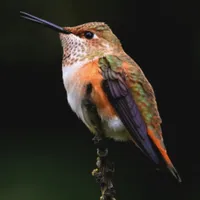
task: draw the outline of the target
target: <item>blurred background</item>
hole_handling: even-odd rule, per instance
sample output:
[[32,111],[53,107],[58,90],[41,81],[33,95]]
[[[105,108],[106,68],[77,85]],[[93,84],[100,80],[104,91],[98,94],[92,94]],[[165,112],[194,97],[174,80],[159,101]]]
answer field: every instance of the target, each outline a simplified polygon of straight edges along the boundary
[[180,199],[200,200],[200,188],[199,184],[200,172],[199,127],[200,77],[200,13],[197,1],[182,1],[178,0],[158,1],[145,1],[137,0],[111,1],[107,0],[95,1],[60,0],[54,1],[38,0],[20,1],[9,0],[1,2],[1,22],[0,59],[1,63],[0,82],[1,99],[0,110],[1,121],[0,134],[0,200],[54,200],[85,199],[90,200],[99,199],[100,194],[99,187],[91,175],[91,170],[95,168],[96,154],[96,149],[92,142],[92,136],[87,129],[71,110],[67,104],[66,93],[63,86],[61,70],[62,50],[57,33],[19,18],[19,11],[22,10],[62,26],[73,26],[92,21],[105,21],[120,39],[126,52],[140,65],[147,77],[154,87],[161,116],[163,121],[162,128],[168,152],[183,180],[183,184],[178,184],[167,172],[157,172],[153,166],[130,144],[115,143],[110,140],[109,149],[110,159],[115,162],[116,168],[114,183],[117,190],[117,200],[145,200],[151,198],[155,200]]

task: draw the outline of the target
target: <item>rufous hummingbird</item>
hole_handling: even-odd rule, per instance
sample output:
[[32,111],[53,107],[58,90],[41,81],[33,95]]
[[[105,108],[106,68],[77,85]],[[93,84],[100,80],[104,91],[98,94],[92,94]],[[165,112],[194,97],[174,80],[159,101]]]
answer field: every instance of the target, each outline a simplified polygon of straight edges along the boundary
[[21,17],[49,27],[59,32],[61,42],[63,49],[62,74],[64,86],[67,92],[67,99],[69,104],[72,109],[94,135],[100,132],[106,137],[114,139],[116,141],[131,141],[148,157],[155,163],[159,164],[162,159],[170,171],[176,178],[181,183],[181,178],[172,163],[168,155],[164,144],[161,127],[161,119],[158,110],[155,95],[153,89],[141,69],[132,58],[125,53],[119,40],[114,34],[107,24],[100,22],[92,22],[73,27],[61,27],[47,21],[24,12],[20,12]]

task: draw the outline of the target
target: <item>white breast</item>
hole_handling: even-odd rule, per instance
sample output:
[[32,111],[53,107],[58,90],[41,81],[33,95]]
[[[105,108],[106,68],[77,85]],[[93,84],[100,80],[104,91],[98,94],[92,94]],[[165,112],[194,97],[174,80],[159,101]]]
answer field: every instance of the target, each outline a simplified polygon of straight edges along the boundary
[[71,77],[83,66],[87,63],[88,63],[88,60],[83,60],[85,61],[80,61],[76,62],[73,64],[69,66],[62,66],[62,70],[63,80],[65,82],[69,80],[70,78]]
[[89,61],[85,60],[84,62],[77,62],[70,66],[63,66],[62,69],[62,73],[63,81],[65,88],[67,92],[67,99],[69,104],[72,109],[77,115],[77,116],[83,120],[83,115],[81,105],[82,97],[79,91],[81,90],[81,84],[79,84],[79,78],[74,76],[76,75],[76,74],[80,69],[82,67]]

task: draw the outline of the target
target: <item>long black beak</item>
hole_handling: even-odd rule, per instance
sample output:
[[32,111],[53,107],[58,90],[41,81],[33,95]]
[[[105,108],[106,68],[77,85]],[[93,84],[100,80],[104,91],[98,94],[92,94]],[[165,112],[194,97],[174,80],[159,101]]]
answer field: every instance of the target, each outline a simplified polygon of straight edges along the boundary
[[20,17],[22,17],[23,18],[39,24],[41,24],[54,30],[61,33],[69,34],[72,33],[59,26],[47,21],[32,15],[22,11],[20,11]]

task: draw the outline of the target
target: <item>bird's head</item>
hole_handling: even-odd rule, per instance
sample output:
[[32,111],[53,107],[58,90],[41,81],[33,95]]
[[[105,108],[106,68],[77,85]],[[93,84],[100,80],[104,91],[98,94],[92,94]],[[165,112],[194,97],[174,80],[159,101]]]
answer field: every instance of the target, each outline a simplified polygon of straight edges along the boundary
[[120,42],[117,37],[113,34],[112,30],[110,29],[108,25],[102,22],[89,22],[91,23],[86,23],[78,26],[72,27],[64,27],[64,31],[65,30],[71,33],[70,34],[60,33],[60,37],[63,48],[63,65],[68,66],[72,65],[74,62],[81,61],[86,59],[91,60],[95,58],[96,57],[101,57],[106,54],[111,53],[115,51],[120,51],[122,47],[121,46]]

